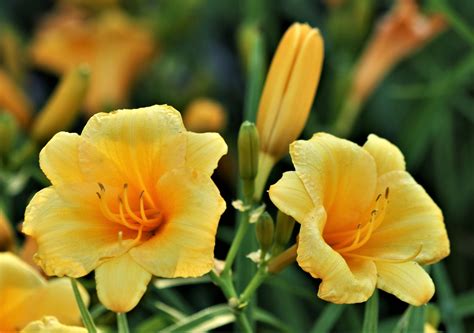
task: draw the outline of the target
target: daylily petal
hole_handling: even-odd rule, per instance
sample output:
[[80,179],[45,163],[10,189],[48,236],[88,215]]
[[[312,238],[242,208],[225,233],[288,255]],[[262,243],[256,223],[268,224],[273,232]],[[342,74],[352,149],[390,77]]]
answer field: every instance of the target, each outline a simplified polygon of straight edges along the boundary
[[139,189],[151,191],[149,184],[154,185],[159,177],[168,169],[183,166],[186,146],[185,130],[179,112],[169,106],[154,106],[132,110],[121,110],[109,113],[99,113],[93,116],[85,126],[81,136],[90,144],[80,145],[80,158],[81,168],[89,181],[101,182],[118,186],[127,183]]
[[23,300],[27,298],[34,289],[43,286],[46,282],[36,270],[11,253],[6,252],[4,253],[0,253],[0,300],[9,300],[0,302],[0,330],[8,328],[7,323],[9,316],[12,312]]
[[364,302],[371,296],[375,289],[377,277],[375,265],[372,261],[353,259],[345,259],[328,245],[324,241],[321,234],[326,216],[323,210],[319,209],[308,215],[305,221],[301,222],[297,253],[297,261],[301,268],[310,273],[313,277],[322,279],[319,289],[318,296],[323,299],[337,304]]
[[434,285],[430,277],[422,267],[417,262],[410,262],[394,264],[395,263],[388,263],[376,262],[378,276],[377,287],[396,296],[403,301],[413,305],[418,306],[425,304],[430,300],[433,295],[435,290]]
[[192,277],[201,276],[213,268],[215,237],[218,221],[226,206],[217,188],[208,176],[185,169],[176,169],[162,176],[157,185],[157,193],[163,193],[163,200],[159,203],[165,220],[163,224],[153,237],[141,245],[131,249],[130,254],[133,259],[154,275],[165,277]]
[[82,140],[80,136],[74,133],[60,132],[55,135],[40,152],[40,165],[42,170],[54,185],[58,185],[83,181],[83,175],[79,166],[79,162],[78,147]]
[[19,332],[22,333],[87,333],[87,329],[83,327],[71,326],[64,325],[59,322],[55,317],[51,316],[44,316],[41,320],[37,320],[30,323]]
[[359,221],[372,202],[374,196],[376,184],[376,167],[372,156],[359,146],[349,141],[324,133],[317,133],[308,141],[296,141],[290,147],[290,153],[298,176],[303,182],[315,205],[324,205],[328,218],[325,231],[333,231],[344,230],[348,228],[355,228],[354,221]]
[[[16,327],[23,327],[33,320],[38,320],[45,316],[55,316],[61,323],[70,325],[81,324],[81,319],[80,312],[75,299],[70,280],[66,278],[50,280],[46,285],[36,289],[25,299],[17,306],[15,311],[10,312],[7,321],[14,323]],[[86,306],[89,302],[89,297],[85,289],[79,284],[79,289]]]
[[409,174],[403,171],[394,171],[380,177],[378,186],[380,193],[385,188],[389,187],[389,193],[387,209],[383,222],[377,230],[373,233],[371,238],[367,244],[357,251],[358,253],[372,256],[392,258],[406,258],[415,253],[421,245],[421,251],[415,260],[420,263],[431,263],[436,262],[448,255],[450,251],[450,246],[443,220],[442,212],[425,191]]
[[210,176],[217,166],[220,158],[227,153],[227,145],[221,136],[217,133],[200,133],[186,132],[187,141],[186,150],[186,166],[187,166]]
[[405,162],[404,157],[400,150],[394,145],[387,140],[379,137],[371,133],[368,137],[367,141],[364,145],[363,148],[371,154],[375,161],[377,168],[377,174],[379,177],[388,172],[393,171],[405,171]]
[[127,253],[119,257],[109,260],[98,267],[95,272],[98,296],[102,304],[109,309],[115,312],[121,313],[130,311],[137,305],[145,292],[148,284],[151,278],[151,274],[134,261],[130,255]]
[[280,180],[269,188],[269,194],[270,198],[275,205],[280,210],[286,214],[293,217],[297,221],[299,222],[304,220],[306,216],[314,210],[314,206],[312,200],[302,182],[295,172],[285,172]]
[[[94,196],[97,189],[97,184],[77,185],[65,188],[51,187],[42,190],[35,195],[26,209],[23,232],[34,237],[38,243],[38,250],[35,259],[48,275],[79,277],[84,276],[92,270],[102,261],[108,258],[120,255],[125,251],[127,243],[132,241],[133,236],[131,232],[117,224],[105,220],[98,207],[97,200]],[[120,243],[118,239],[118,231],[122,231],[124,241]],[[95,205],[92,200],[96,200]]]

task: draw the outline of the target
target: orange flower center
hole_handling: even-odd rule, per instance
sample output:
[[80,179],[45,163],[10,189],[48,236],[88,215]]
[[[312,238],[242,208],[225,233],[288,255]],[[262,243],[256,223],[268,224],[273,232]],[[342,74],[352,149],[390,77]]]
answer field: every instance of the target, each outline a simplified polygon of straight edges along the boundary
[[364,246],[370,239],[372,235],[380,226],[383,222],[389,201],[389,188],[387,187],[383,195],[379,194],[376,199],[368,221],[364,223],[359,223],[355,230],[350,230],[324,233],[324,239],[332,248],[344,257],[351,257],[370,260],[397,263],[403,263],[414,259],[421,251],[421,246],[411,255],[405,258],[386,258],[374,257],[357,254],[357,250]]
[[[101,192],[96,192],[100,202],[100,208],[102,213],[107,220],[124,226],[128,229],[137,231],[137,235],[134,240],[134,244],[140,241],[144,232],[149,232],[158,228],[162,221],[162,215],[158,209],[155,206],[152,200],[148,200],[152,203],[152,207],[146,207],[144,202],[145,196],[149,195],[143,190],[140,192],[138,205],[132,206],[130,202],[128,184],[124,184],[122,193],[117,198],[117,204],[115,209],[110,209],[106,196],[106,190],[104,184],[98,183]],[[119,232],[119,241],[122,241],[122,232]],[[131,207],[137,207],[134,209]]]

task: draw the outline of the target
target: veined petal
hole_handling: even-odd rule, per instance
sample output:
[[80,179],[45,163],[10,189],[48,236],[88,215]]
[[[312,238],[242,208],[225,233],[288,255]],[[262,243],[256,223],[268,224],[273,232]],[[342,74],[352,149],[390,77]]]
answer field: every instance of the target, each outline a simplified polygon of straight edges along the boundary
[[40,164],[41,168],[53,185],[59,185],[69,183],[75,183],[83,181],[84,178],[81,170],[79,166],[79,160],[78,147],[82,140],[80,136],[74,133],[59,132],[52,138],[40,152]]
[[121,313],[130,311],[137,305],[145,292],[148,284],[151,278],[151,274],[134,261],[127,252],[126,254],[108,261],[99,266],[95,271],[95,275],[96,279],[98,296],[102,304],[109,309],[115,312]]
[[[103,260],[120,255],[126,251],[126,245],[134,237],[129,230],[109,221],[105,220],[99,209],[97,202],[88,204],[88,200],[99,200],[94,196],[97,189],[97,184],[76,184],[64,188],[52,187],[46,188],[38,192],[31,201],[26,210],[23,228],[24,233],[34,237],[38,243],[38,250],[35,259],[48,275],[80,277],[85,275],[94,269]],[[122,231],[124,241],[119,242],[118,235]]]
[[396,264],[392,263],[376,262],[378,276],[377,283],[377,287],[385,291],[394,295],[403,301],[413,305],[418,306],[425,304],[431,299],[434,293],[435,289],[434,285],[430,277],[422,267],[418,263],[414,262],[398,263]]
[[9,300],[0,302],[0,331],[3,330],[14,329],[8,326],[9,317],[13,310],[27,298],[34,289],[42,287],[46,282],[35,269],[27,264],[11,253],[7,252],[3,253],[0,253],[0,300]]
[[186,150],[186,166],[208,175],[211,175],[217,165],[220,158],[227,153],[227,146],[223,138],[217,133],[200,133],[186,132],[187,141]]
[[400,150],[394,145],[387,140],[379,137],[371,133],[368,137],[367,141],[364,145],[363,148],[371,154],[375,161],[377,168],[377,174],[379,177],[391,171],[405,171],[405,162],[404,157]]
[[301,224],[297,253],[297,261],[301,268],[310,273],[313,277],[322,279],[319,289],[318,296],[323,299],[337,304],[365,302],[374,292],[377,278],[375,265],[372,261],[353,259],[345,259],[328,245],[324,241],[321,234],[326,215],[323,209],[315,210]]
[[81,145],[79,152],[81,168],[89,181],[101,182],[118,186],[128,183],[142,190],[146,189],[151,192],[150,184],[154,185],[159,177],[168,170],[177,167],[183,166],[185,162],[186,138],[180,114],[174,108],[165,105],[149,107],[131,110],[120,110],[109,113],[98,113],[89,120],[82,133],[85,143]]
[[376,167],[372,156],[359,146],[349,141],[337,138],[329,134],[323,133],[317,133],[308,141],[296,141],[290,147],[290,153],[298,176],[302,181],[316,206],[322,204],[326,210],[328,218],[325,232],[345,230],[349,228],[355,229],[357,221],[360,221],[374,200],[374,196],[376,184]]
[[133,259],[154,275],[162,277],[193,277],[200,276],[208,272],[213,267],[215,238],[218,222],[226,206],[217,188],[208,176],[186,169],[176,169],[162,176],[157,185],[157,193],[163,193],[163,200],[159,203],[164,219],[164,223],[153,237],[141,245],[129,250]]
[[[68,278],[52,279],[43,286],[35,289],[23,302],[15,307],[15,311],[11,311],[8,316],[7,321],[17,327],[23,327],[32,321],[40,319],[45,316],[54,316],[62,323],[68,325],[77,325],[81,323],[81,319],[80,312],[75,299],[70,280]],[[87,306],[89,303],[89,297],[85,289],[79,284],[79,288],[82,298]]]
[[388,204],[385,216],[381,225],[373,234],[368,243],[358,250],[358,253],[371,256],[393,258],[406,258],[412,255],[421,246],[421,251],[415,260],[420,263],[431,263],[436,262],[447,256],[450,251],[449,241],[443,220],[442,212],[425,191],[406,171],[392,171],[379,178],[378,188],[381,193],[384,188],[389,188]]
[[286,214],[293,217],[297,221],[301,223],[306,217],[310,213],[314,210],[314,205],[307,191],[302,182],[297,175],[296,172],[285,172],[280,180],[269,188],[269,194],[270,198],[275,205],[280,210]]

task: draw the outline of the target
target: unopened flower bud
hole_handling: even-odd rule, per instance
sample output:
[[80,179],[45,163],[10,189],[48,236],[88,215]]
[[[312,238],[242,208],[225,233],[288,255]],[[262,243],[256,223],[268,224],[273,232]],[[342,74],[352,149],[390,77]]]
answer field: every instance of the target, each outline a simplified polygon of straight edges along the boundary
[[278,210],[277,218],[275,234],[274,254],[281,252],[285,247],[289,241],[293,231],[295,223],[295,220],[291,217],[285,214]]
[[239,133],[238,140],[239,164],[239,168],[240,176],[243,181],[243,187],[244,197],[247,199],[252,198],[254,190],[254,180],[257,174],[258,170],[259,146],[259,136],[255,124],[245,121],[241,126]]
[[201,133],[202,132],[221,132],[226,126],[226,113],[223,106],[216,101],[206,98],[199,98],[192,101],[187,107],[183,116],[183,121],[187,130]]
[[73,123],[84,101],[89,84],[90,72],[87,66],[78,66],[70,71],[61,81],[53,94],[43,109],[39,114],[34,123],[32,129],[32,137],[38,142],[44,142],[48,140],[58,132],[62,130],[67,130]]
[[265,254],[270,249],[273,244],[274,232],[274,223],[272,218],[268,212],[264,212],[260,217],[256,225],[256,234],[258,242],[259,242],[262,253]]
[[0,69],[0,108],[4,109],[7,112],[12,114],[16,119],[19,125],[24,128],[28,127],[31,119],[32,109],[31,103],[28,98],[12,79],[7,75],[7,73]]
[[280,42],[271,64],[266,80],[260,101],[256,122],[260,137],[261,162],[256,188],[256,195],[259,200],[269,174],[274,164],[284,155],[288,152],[289,144],[299,137],[307,121],[319,81],[322,67],[324,51],[323,40],[318,30],[311,27],[307,24],[294,23],[286,32]]
[[8,113],[0,112],[0,156],[6,154],[11,148],[14,142],[18,128],[17,124],[13,116]]

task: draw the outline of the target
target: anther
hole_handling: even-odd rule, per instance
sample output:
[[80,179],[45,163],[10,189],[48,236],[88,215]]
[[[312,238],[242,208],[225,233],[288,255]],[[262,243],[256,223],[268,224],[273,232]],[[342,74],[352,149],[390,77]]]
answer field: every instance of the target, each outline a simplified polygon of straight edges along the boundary
[[101,191],[104,192],[105,190],[105,188],[103,184],[99,182],[98,185]]
[[381,194],[378,194],[377,199],[376,197],[376,202],[381,198]]
[[389,188],[388,186],[385,190],[385,199],[388,199],[389,193]]

